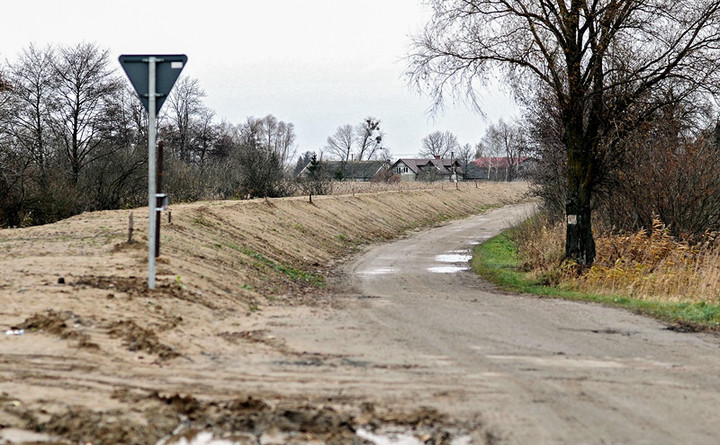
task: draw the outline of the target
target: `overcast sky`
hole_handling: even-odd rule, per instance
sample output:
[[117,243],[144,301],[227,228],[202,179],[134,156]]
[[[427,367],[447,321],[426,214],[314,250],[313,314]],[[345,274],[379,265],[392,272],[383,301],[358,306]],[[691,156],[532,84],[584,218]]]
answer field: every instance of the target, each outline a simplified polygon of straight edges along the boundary
[[89,41],[110,50],[114,64],[120,54],[188,54],[188,63],[182,75],[196,77],[207,94],[205,104],[216,112],[217,119],[240,123],[250,116],[260,117],[270,114],[295,125],[298,152],[322,150],[328,137],[341,125],[358,123],[368,116],[379,118],[386,137],[385,141],[394,158],[415,156],[420,149],[422,137],[436,130],[452,130],[461,144],[478,142],[488,124],[502,117],[507,119],[516,112],[509,100],[499,92],[492,92],[485,97],[486,120],[460,102],[454,106],[450,101],[444,113],[434,117],[427,113],[432,101],[411,88],[404,77],[411,35],[419,31],[430,15],[430,10],[419,0],[237,0],[233,2],[214,0],[197,1],[135,0],[110,1],[86,0],[24,0],[3,3],[3,23],[0,29],[0,58],[11,61],[32,42],[39,47],[47,45],[72,45]]

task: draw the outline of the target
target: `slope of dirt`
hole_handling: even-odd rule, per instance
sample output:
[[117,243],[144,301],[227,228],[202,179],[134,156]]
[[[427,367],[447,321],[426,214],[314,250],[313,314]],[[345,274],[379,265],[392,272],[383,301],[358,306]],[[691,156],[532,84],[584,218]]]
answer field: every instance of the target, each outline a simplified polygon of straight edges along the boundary
[[425,411],[392,412],[339,395],[331,400],[300,388],[291,373],[268,374],[255,363],[309,363],[342,358],[318,357],[291,350],[262,328],[272,322],[269,307],[319,307],[339,304],[333,289],[325,283],[333,268],[365,245],[395,238],[411,230],[478,213],[489,207],[523,200],[526,183],[465,185],[459,190],[427,190],[324,197],[316,197],[311,205],[305,198],[200,203],[172,206],[172,224],[163,216],[161,255],[157,262],[157,290],[147,291],[147,210],[134,209],[134,242],[127,242],[130,210],[87,213],[47,226],[0,231],[0,325],[6,333],[0,337],[0,434],[0,444],[18,429],[55,436],[74,442],[152,444],[181,426],[225,432],[245,431],[257,438],[264,432],[290,433],[331,442],[352,443],[352,425],[377,423],[389,418],[422,431],[427,443],[443,443],[451,426],[440,413]]

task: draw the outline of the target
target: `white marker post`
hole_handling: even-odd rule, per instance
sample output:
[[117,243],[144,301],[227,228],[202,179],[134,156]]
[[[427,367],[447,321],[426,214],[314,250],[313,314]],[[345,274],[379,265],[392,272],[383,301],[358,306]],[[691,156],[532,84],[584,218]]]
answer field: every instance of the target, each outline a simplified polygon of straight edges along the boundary
[[148,247],[148,289],[155,289],[155,270],[156,228],[156,203],[157,199],[156,194],[156,64],[157,60],[154,56],[148,57],[148,94],[149,108],[148,131],[148,190],[149,212],[149,223],[148,230],[149,234]]

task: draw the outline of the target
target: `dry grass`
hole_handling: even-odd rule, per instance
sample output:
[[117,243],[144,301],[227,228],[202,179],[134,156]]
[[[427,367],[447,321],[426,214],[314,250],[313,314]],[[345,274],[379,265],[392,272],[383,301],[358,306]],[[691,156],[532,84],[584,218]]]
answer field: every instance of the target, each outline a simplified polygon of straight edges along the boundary
[[714,236],[708,235],[704,243],[695,245],[675,239],[659,221],[655,221],[652,230],[620,235],[604,235],[596,237],[597,257],[593,266],[578,276],[573,265],[562,261],[564,241],[564,227],[560,224],[552,224],[540,218],[518,230],[517,239],[521,264],[540,281],[550,285],[561,284],[584,292],[603,295],[621,295],[648,301],[675,302],[699,302],[720,303],[720,246],[715,241]]
[[676,302],[708,302],[717,303],[720,290],[720,274],[718,270],[720,263],[720,250],[716,244],[710,240],[700,245],[691,245],[673,238],[666,227],[656,220],[650,233],[643,230],[632,234],[599,237],[597,241],[598,259],[591,269],[584,274],[578,283],[581,288],[606,293],[616,293],[620,291],[637,299]]
[[[461,182],[457,184],[445,181],[431,182],[398,182],[394,183],[376,182],[333,182],[331,195],[346,195],[362,193],[372,193],[393,191],[394,192],[400,192],[424,190],[452,190],[457,188],[462,189],[476,189],[481,187],[485,188],[492,186],[493,182]],[[501,182],[499,186],[503,186]]]
[[531,276],[546,285],[557,285],[562,281],[561,268],[564,256],[564,235],[562,226],[552,221],[543,213],[525,222],[515,233],[520,263],[523,269],[531,273]]

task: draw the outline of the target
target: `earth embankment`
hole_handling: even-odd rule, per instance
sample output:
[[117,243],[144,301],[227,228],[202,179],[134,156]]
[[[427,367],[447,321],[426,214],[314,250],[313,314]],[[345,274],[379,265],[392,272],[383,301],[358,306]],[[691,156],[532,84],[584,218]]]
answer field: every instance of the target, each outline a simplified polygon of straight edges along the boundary
[[[255,403],[260,411],[276,407],[286,395],[310,401],[312,395],[294,391],[293,376],[269,376],[254,371],[253,362],[297,360],[298,351],[290,351],[283,342],[257,327],[269,325],[263,307],[333,305],[333,293],[324,282],[336,265],[365,245],[395,238],[416,229],[475,214],[492,207],[525,200],[526,183],[489,183],[455,188],[318,197],[265,200],[206,202],[171,206],[171,224],[164,213],[161,237],[161,254],[157,261],[157,290],[147,290],[147,209],[86,213],[48,226],[0,230],[0,325],[6,333],[0,340],[0,433],[15,429],[41,431],[75,441],[105,443],[154,443],[187,419],[219,416],[227,403],[238,409]],[[128,223],[132,211],[134,223],[133,240],[128,242]],[[258,402],[250,396],[263,397],[270,405]]]

